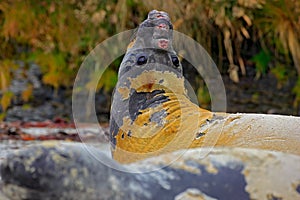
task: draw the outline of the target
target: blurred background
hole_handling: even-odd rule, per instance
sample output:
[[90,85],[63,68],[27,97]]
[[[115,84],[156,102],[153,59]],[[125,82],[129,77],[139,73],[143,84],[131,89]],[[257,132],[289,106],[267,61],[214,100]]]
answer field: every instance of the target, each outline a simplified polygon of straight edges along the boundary
[[[193,38],[205,48],[217,65],[223,77],[227,95],[228,112],[248,112],[293,115],[300,115],[300,109],[300,2],[296,0],[233,0],[229,1],[221,0],[159,0],[155,1],[123,0],[63,0],[59,1],[41,0],[1,0],[0,5],[0,121],[42,121],[49,119],[61,118],[72,123],[72,112],[71,107],[72,87],[77,71],[86,55],[98,44],[113,35],[126,30],[135,28],[146,18],[149,11],[154,9],[168,12],[176,30]],[[117,70],[122,58],[118,58],[111,64],[98,84],[98,91],[96,97],[98,118],[100,122],[108,122],[111,97],[112,92],[117,80]],[[204,82],[200,76],[196,74],[188,63],[184,62],[184,73],[196,92],[200,106],[209,109],[210,105],[210,97]]]

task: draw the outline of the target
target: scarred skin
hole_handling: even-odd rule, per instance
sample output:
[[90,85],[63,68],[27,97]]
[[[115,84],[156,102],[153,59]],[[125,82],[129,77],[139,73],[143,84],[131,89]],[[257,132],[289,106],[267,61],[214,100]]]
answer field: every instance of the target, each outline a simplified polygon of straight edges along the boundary
[[[98,149],[84,144],[53,142],[34,145],[9,154],[1,161],[0,170],[2,191],[8,198],[17,200],[26,199],[87,199],[91,200],[148,199],[255,199],[263,200],[278,199],[300,199],[300,125],[300,118],[287,116],[213,113],[200,108],[189,100],[184,85],[181,65],[172,46],[172,26],[166,12],[151,11],[147,20],[141,24],[133,41],[130,45],[119,70],[119,81],[115,91],[112,107],[111,129],[112,153],[115,160],[107,157]],[[215,145],[227,147],[208,148]],[[130,164],[120,164],[119,162],[127,163],[134,162]],[[185,150],[175,150],[193,148]]]

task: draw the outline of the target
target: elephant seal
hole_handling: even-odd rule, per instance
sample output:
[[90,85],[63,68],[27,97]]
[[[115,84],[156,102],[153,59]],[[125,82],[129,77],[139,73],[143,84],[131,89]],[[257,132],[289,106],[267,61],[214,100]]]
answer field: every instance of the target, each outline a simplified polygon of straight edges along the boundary
[[203,109],[191,101],[187,93],[186,81],[183,75],[183,67],[177,54],[173,47],[173,27],[167,12],[153,10],[149,13],[148,17],[138,28],[133,40],[130,44],[119,68],[118,81],[114,92],[111,110],[110,127],[110,139],[112,146],[112,154],[114,159],[122,163],[128,163],[181,149],[220,146],[255,148],[280,151],[289,153],[300,154],[300,118],[271,115],[247,114],[232,114],[213,112]]
[[[75,199],[104,200],[112,199],[116,200],[123,199],[230,199],[259,199],[263,200],[276,199],[300,199],[300,157],[296,155],[263,150],[236,148],[218,148],[210,149],[202,148],[190,149],[170,165],[164,166],[169,159],[181,155],[183,150],[162,155],[126,165],[122,165],[107,157],[98,149],[78,143],[44,143],[40,145],[35,145],[8,155],[1,165],[0,169],[3,185],[3,193],[11,199],[19,200],[24,199],[43,199],[47,200],[54,199]],[[208,157],[200,158],[200,154],[209,150]],[[146,168],[153,171],[146,173],[140,173]],[[103,159],[110,163],[110,167],[102,163]],[[162,166],[160,170],[155,170],[158,166]],[[125,172],[132,169],[133,173]]]

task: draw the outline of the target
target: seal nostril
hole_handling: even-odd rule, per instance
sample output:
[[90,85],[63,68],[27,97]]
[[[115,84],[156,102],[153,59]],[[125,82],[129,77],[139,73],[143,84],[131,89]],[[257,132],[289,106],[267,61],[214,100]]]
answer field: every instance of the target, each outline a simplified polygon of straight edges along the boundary
[[166,28],[167,27],[166,24],[162,24],[164,23],[160,24],[157,26],[160,28]]

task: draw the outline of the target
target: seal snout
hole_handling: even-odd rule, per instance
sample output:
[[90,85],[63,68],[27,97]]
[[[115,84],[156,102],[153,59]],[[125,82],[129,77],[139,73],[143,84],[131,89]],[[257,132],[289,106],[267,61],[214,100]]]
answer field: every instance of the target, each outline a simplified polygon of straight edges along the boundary
[[162,11],[153,10],[151,11],[150,11],[148,15],[148,19],[156,19],[154,18],[161,19],[165,19],[169,20],[170,19],[168,14],[166,12]]
[[154,17],[159,18],[167,18],[167,16],[164,12],[160,11],[157,11],[157,12]]
[[171,30],[169,29],[172,29],[166,20],[160,20],[157,24],[154,29],[153,38],[158,48],[164,49],[168,49],[169,45],[169,42],[171,38]]
[[166,26],[168,25],[164,23],[160,23],[157,27],[157,28],[162,29],[168,29],[170,27]]

